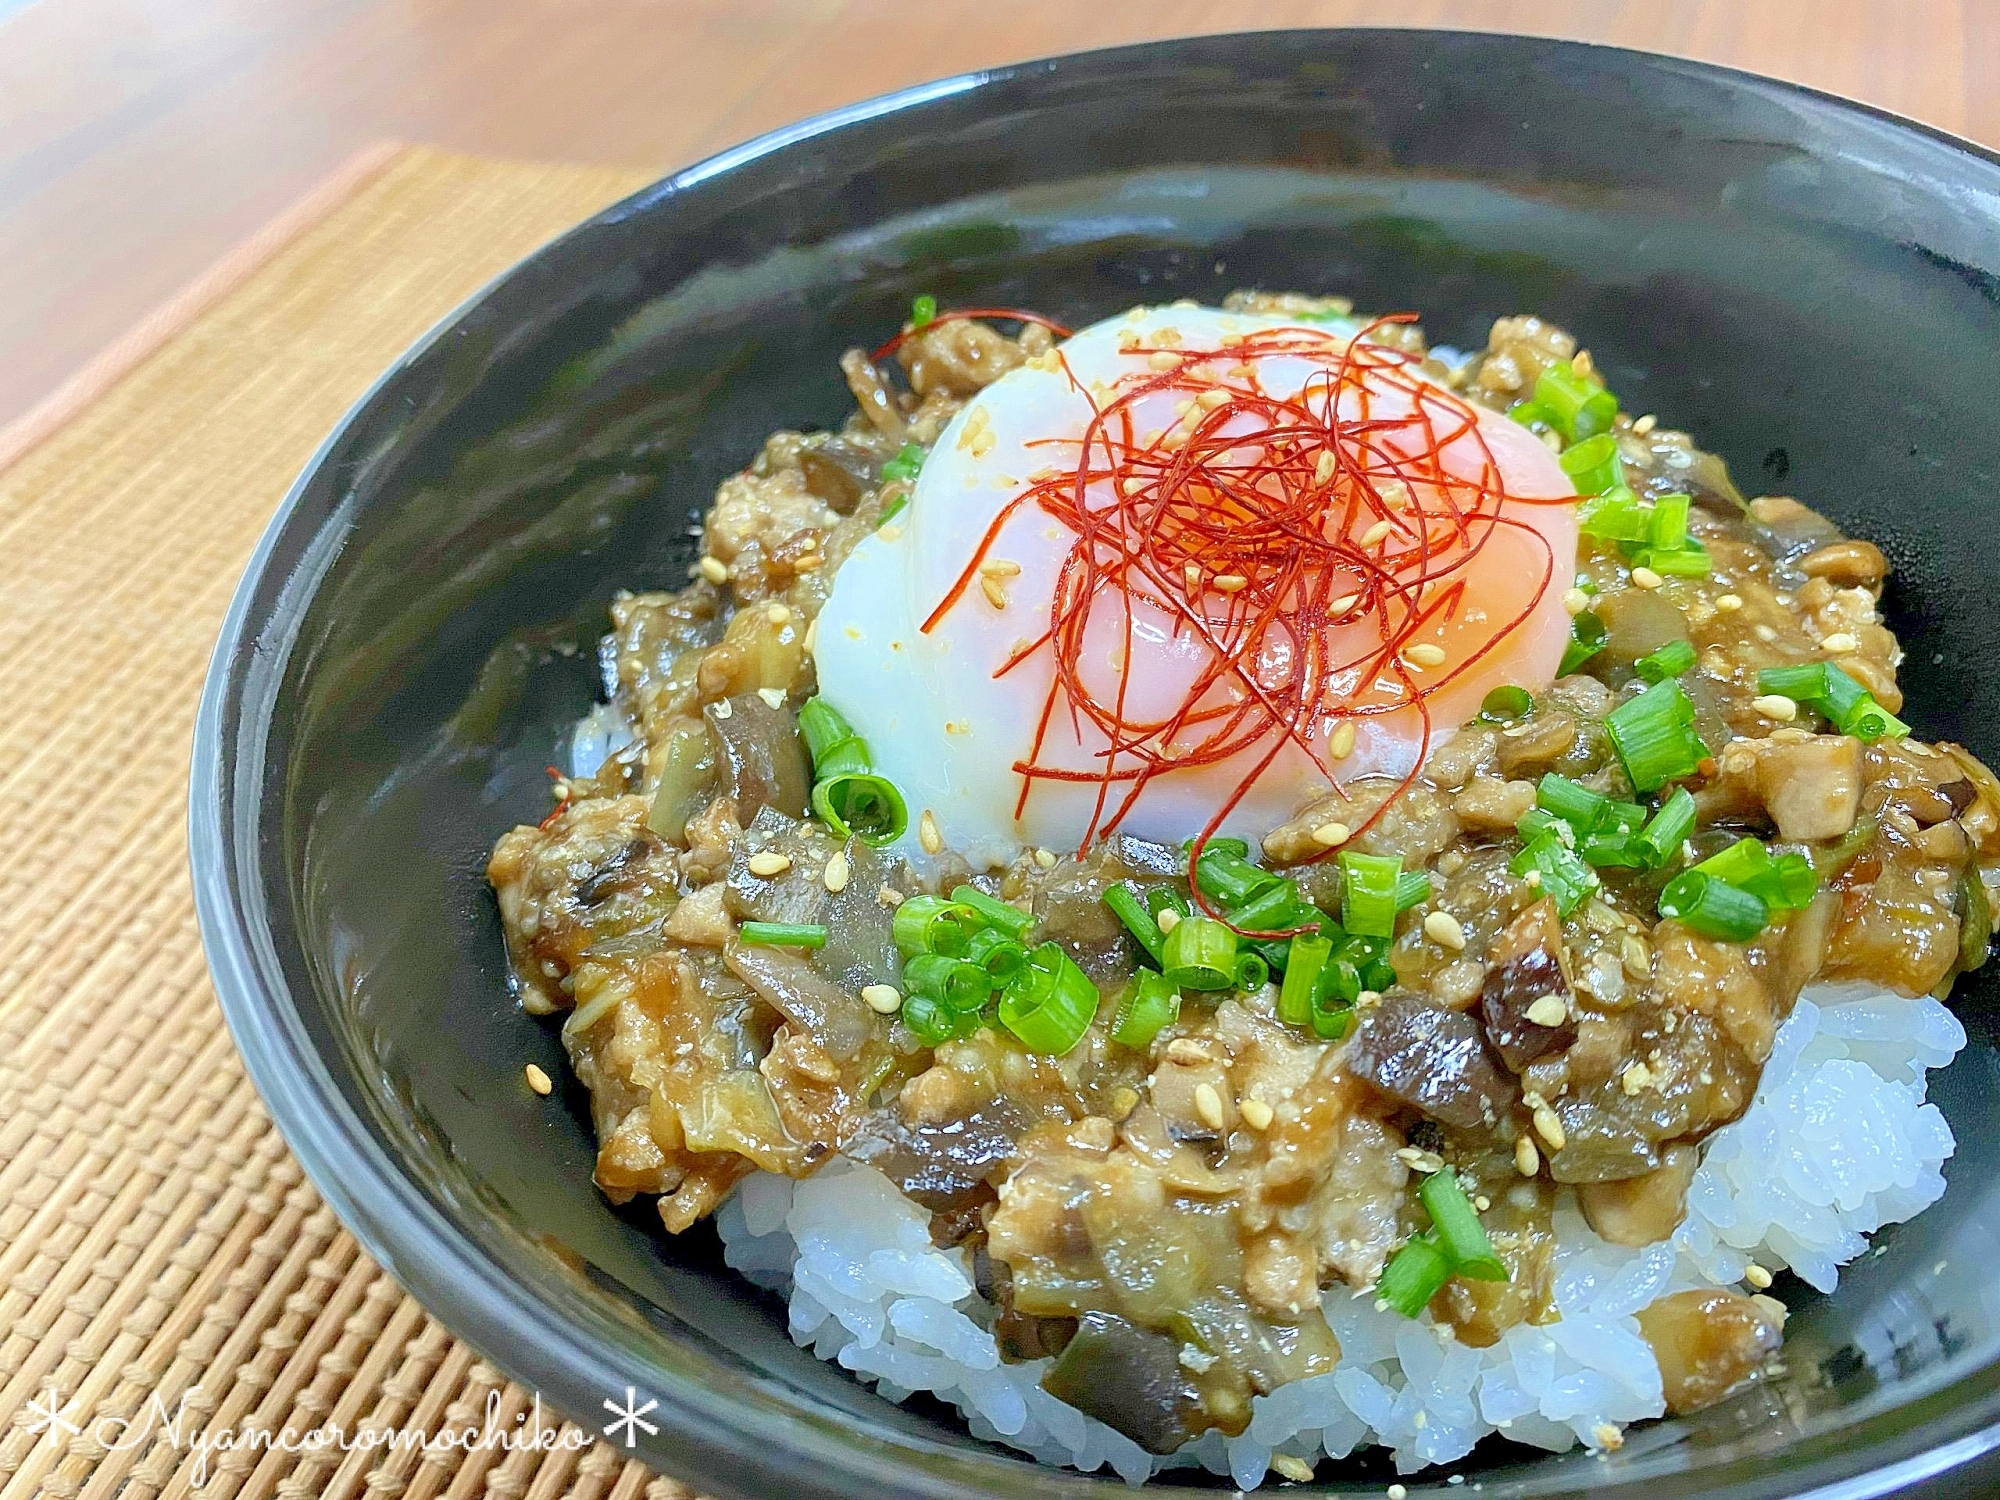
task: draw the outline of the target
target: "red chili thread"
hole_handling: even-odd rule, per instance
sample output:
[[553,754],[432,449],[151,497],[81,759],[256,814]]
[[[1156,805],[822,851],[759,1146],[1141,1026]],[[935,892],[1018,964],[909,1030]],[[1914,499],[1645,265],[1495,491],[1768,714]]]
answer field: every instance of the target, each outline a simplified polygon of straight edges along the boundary
[[[1037,781],[1094,782],[1099,790],[1078,853],[1116,830],[1153,776],[1253,753],[1255,762],[1191,844],[1190,864],[1289,742],[1305,750],[1338,790],[1338,778],[1316,748],[1322,728],[1414,707],[1422,727],[1419,753],[1395,795],[1415,782],[1432,741],[1430,698],[1472,669],[1531,618],[1554,578],[1554,549],[1509,506],[1571,502],[1510,497],[1471,405],[1413,371],[1419,357],[1372,339],[1384,325],[1415,321],[1409,312],[1378,319],[1351,340],[1323,328],[1287,327],[1255,333],[1219,350],[1134,346],[1130,354],[1174,357],[1170,368],[1122,376],[1102,405],[1069,374],[1094,411],[1069,470],[1034,481],[996,516],[962,574],[922,625],[927,633],[960,602],[1009,517],[1031,500],[1076,537],[1058,571],[1047,630],[1000,666],[996,678],[1047,648],[1055,669],[1028,754],[1013,767],[1022,778],[1017,818]],[[1477,554],[1502,526],[1534,536],[1545,556],[1532,599],[1472,652],[1419,679],[1401,653],[1424,628],[1458,613]],[[1206,642],[1212,656],[1165,718],[1138,720],[1127,713],[1134,603],[1142,600]],[[1097,609],[1123,612],[1116,691],[1101,695],[1081,672],[1086,634]],[[1093,771],[1042,763],[1040,755],[1059,708],[1079,735],[1087,719],[1108,742]],[[1256,374],[1259,360],[1302,357],[1322,367],[1291,397],[1266,394]],[[1135,431],[1135,403],[1162,393],[1184,393],[1193,403],[1176,427],[1143,437]],[[1343,656],[1334,631],[1368,625],[1366,649]],[[1390,536],[1371,550],[1354,539],[1383,520]],[[1002,316],[1055,325],[1017,312],[961,311],[948,316]],[[1444,450],[1464,440],[1473,451],[1447,466]],[[1244,579],[1232,593],[1215,589],[1216,578]],[[1375,824],[1393,796],[1354,832]],[[1275,647],[1289,665],[1273,672]]]
[[545,831],[552,827],[566,810],[573,794],[573,787],[561,771],[553,765],[548,765],[544,768],[552,783],[552,791],[556,792],[558,799],[554,807],[537,826],[539,830]]

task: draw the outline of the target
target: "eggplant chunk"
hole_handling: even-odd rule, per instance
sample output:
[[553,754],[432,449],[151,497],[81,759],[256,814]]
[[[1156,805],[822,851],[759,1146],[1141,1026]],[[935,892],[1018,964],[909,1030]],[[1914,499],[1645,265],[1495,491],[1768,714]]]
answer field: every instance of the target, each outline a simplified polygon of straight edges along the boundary
[[1096,1417],[1155,1455],[1171,1453],[1188,1440],[1203,1420],[1200,1398],[1179,1361],[1180,1346],[1174,1339],[1106,1313],[1093,1311],[1080,1317],[1075,1333],[1041,1381],[1046,1391],[1088,1415]]
[[1513,1104],[1517,1091],[1514,1080],[1495,1063],[1477,1024],[1468,1015],[1436,1006],[1410,995],[1390,996],[1365,1014],[1343,1059],[1348,1071],[1382,1091],[1449,1125],[1468,1130],[1491,1126]]
[[760,809],[768,806],[795,819],[804,817],[811,779],[810,764],[792,712],[772,707],[757,693],[748,693],[706,707],[704,711],[717,765],[722,769],[728,791],[736,800],[738,821],[747,827]]
[[[1490,966],[1481,991],[1481,1015],[1489,1042],[1505,1064],[1517,1074],[1547,1053],[1567,1049],[1577,1038],[1576,1026],[1570,1016],[1573,995],[1561,962],[1561,930],[1553,900],[1544,898],[1520,913],[1499,936],[1489,956]],[[1549,996],[1561,1005],[1562,1018],[1549,1025],[1530,1017]]]
[[1679,1416],[1713,1404],[1751,1375],[1781,1343],[1779,1323],[1759,1301],[1722,1289],[1693,1289],[1662,1298],[1637,1314],[1641,1331],[1658,1358],[1667,1410]]

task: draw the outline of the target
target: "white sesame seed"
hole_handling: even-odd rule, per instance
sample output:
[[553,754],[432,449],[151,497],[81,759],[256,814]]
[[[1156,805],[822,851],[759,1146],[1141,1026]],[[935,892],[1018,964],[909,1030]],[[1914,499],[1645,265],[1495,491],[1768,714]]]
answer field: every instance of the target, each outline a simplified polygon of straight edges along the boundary
[[1566,1143],[1566,1137],[1562,1124],[1553,1110],[1544,1104],[1533,1110],[1532,1121],[1536,1132],[1551,1151],[1561,1151]]
[[788,606],[778,602],[773,602],[767,606],[765,612],[767,620],[771,623],[777,625],[783,625],[791,619],[791,611]]
[[1580,587],[1571,587],[1564,592],[1563,601],[1566,612],[1573,617],[1579,615],[1588,609],[1591,597]]
[[1412,664],[1424,668],[1436,667],[1443,664],[1448,656],[1443,648],[1433,643],[1422,642],[1409,646],[1403,654]]
[[893,542],[899,540],[903,534],[902,526],[895,524],[884,524],[877,529],[876,536],[884,542]]
[[1360,594],[1349,593],[1338,597],[1331,601],[1328,607],[1331,615],[1335,617],[1343,616],[1353,609],[1359,602]]
[[1213,580],[1213,586],[1216,590],[1225,594],[1233,594],[1247,587],[1248,578],[1240,574],[1231,573],[1218,575]]
[[1220,1095],[1212,1084],[1204,1082],[1197,1085],[1193,1092],[1194,1107],[1201,1120],[1212,1129],[1220,1129],[1224,1126],[1225,1115]]
[[1311,1465],[1299,1457],[1280,1452],[1272,1454],[1269,1467],[1282,1478],[1295,1483],[1309,1483],[1315,1475]]
[[1379,520],[1368,528],[1359,541],[1361,548],[1372,548],[1387,538],[1393,529],[1393,524],[1386,520]]
[[844,891],[849,881],[851,872],[850,863],[844,851],[837,851],[828,861],[824,868],[822,878],[825,888],[831,893],[837,894]]
[[1165,371],[1173,369],[1180,363],[1181,357],[1165,350],[1158,350],[1151,355],[1148,360],[1149,368],[1155,371]]
[[1631,569],[1631,582],[1634,587],[1647,590],[1659,589],[1664,583],[1663,577],[1651,568],[1641,566]]
[[1718,612],[1727,613],[1738,611],[1743,608],[1744,602],[1740,596],[1732,592],[1720,595],[1714,601],[1714,606]]
[[787,697],[783,690],[772,688],[759,688],[757,694],[767,706],[775,710],[783,707]]
[[981,574],[992,577],[1010,577],[1019,575],[1022,570],[1020,564],[1011,560],[995,558],[982,563],[980,569]]
[[1454,915],[1443,911],[1434,911],[1427,914],[1423,921],[1423,928],[1427,936],[1450,951],[1462,951],[1466,945],[1466,937],[1462,925]]
[[1750,1285],[1760,1291],[1767,1289],[1773,1284],[1772,1272],[1755,1262],[1748,1262],[1745,1267],[1743,1279]]
[[989,604],[997,610],[1004,610],[1008,604],[1008,598],[1005,588],[997,578],[982,575],[979,580],[980,591]]
[[1351,836],[1351,831],[1346,824],[1336,821],[1332,821],[1313,828],[1311,832],[1312,839],[1323,847],[1332,848],[1346,843]]
[[1033,852],[1033,859],[1036,865],[1044,870],[1053,868],[1057,861],[1057,857],[1052,850],[1044,848],[1036,848]]
[[1355,744],[1356,732],[1354,724],[1350,721],[1344,721],[1336,726],[1328,738],[1328,753],[1333,760],[1343,760],[1352,753]]
[[1245,1124],[1252,1129],[1260,1132],[1266,1130],[1273,1122],[1274,1112],[1270,1106],[1262,1100],[1252,1097],[1241,1101],[1239,1105],[1239,1113]]
[[751,874],[763,878],[770,878],[784,873],[791,868],[792,862],[789,857],[776,851],[766,850],[752,855],[747,862],[747,868]]
[[1561,1026],[1568,1017],[1567,1007],[1562,995],[1551,993],[1540,996],[1526,1008],[1525,1015],[1528,1020],[1537,1025],[1551,1028]]
[[[527,1084],[536,1095],[548,1096],[552,1091],[553,1083],[549,1075],[537,1065],[531,1063],[526,1065],[524,1072]],[[1765,1285],[1769,1284],[1767,1278]]]
[[1171,932],[1182,920],[1179,912],[1171,907],[1166,907],[1161,910],[1156,919],[1156,924],[1163,933]]
[[1657,425],[1657,417],[1653,414],[1646,414],[1637,419],[1633,424],[1632,429],[1635,436],[1643,437],[1649,435]]
[[1854,635],[1846,632],[1836,632],[1823,638],[1820,643],[1823,650],[1835,654],[1845,654],[1857,651],[1859,643]]
[[699,568],[702,576],[708,581],[714,584],[721,584],[729,578],[728,568],[721,560],[711,555],[705,555],[700,559]]
[[1315,483],[1323,485],[1329,481],[1335,472],[1336,464],[1335,455],[1331,449],[1322,449],[1315,463],[1314,476]]
[[1632,1063],[1622,1072],[1620,1080],[1622,1091],[1629,1097],[1634,1097],[1653,1084],[1653,1074],[1645,1062],[1641,1060]]
[[1536,1176],[1540,1168],[1540,1157],[1532,1139],[1525,1134],[1517,1137],[1514,1154],[1517,1171],[1521,1176],[1530,1177]]
[[899,1010],[903,1002],[903,996],[895,986],[883,983],[864,986],[860,993],[862,999],[871,1009],[881,1014],[891,1014]]
[[722,720],[730,719],[733,715],[733,708],[728,699],[719,699],[710,706],[710,710],[715,718]]
[[944,848],[944,840],[934,816],[930,809],[924,809],[919,821],[919,843],[924,852],[933,855],[941,853]]
[[1760,714],[1769,719],[1780,721],[1791,721],[1797,717],[1798,704],[1791,698],[1776,694],[1754,697],[1751,706]]

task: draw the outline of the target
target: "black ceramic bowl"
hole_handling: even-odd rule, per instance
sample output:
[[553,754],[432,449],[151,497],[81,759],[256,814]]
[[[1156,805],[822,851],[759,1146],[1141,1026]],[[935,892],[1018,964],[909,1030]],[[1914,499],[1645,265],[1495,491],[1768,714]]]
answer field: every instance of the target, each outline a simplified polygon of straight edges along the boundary
[[[556,1033],[511,1003],[483,861],[496,834],[547,809],[543,766],[593,691],[592,644],[613,586],[674,586],[686,577],[690,519],[771,428],[834,422],[848,406],[833,360],[890,329],[920,290],[949,302],[1033,306],[1081,323],[1139,301],[1213,297],[1238,284],[1348,292],[1369,308],[1420,308],[1434,339],[1475,344],[1494,315],[1538,309],[1585,338],[1628,406],[1690,429],[1727,458],[1746,491],[1793,491],[1884,546],[1897,565],[1888,609],[1906,645],[1910,720],[2000,759],[2000,529],[1990,508],[2000,450],[2000,162],[1958,140],[1802,89],[1661,57],[1505,36],[1337,30],[1208,38],[1060,59],[937,83],[780,132],[678,175],[605,212],[506,275],[411,352],[350,414],[287,497],[234,604],[208,683],[194,752],[193,848],[204,933],[227,1016],[256,1081],[311,1176],[363,1243],[454,1331],[591,1428],[627,1386],[659,1402],[642,1456],[724,1495],[1112,1495],[1116,1479],[1038,1469],[929,1408],[892,1406],[790,1344],[780,1306],[723,1270],[708,1228],[669,1241],[646,1210],[613,1211],[590,1184],[592,1146],[579,1090],[539,1100],[520,1083],[525,1061],[564,1077]],[[1829,1299],[1798,1296],[1784,1377],[1692,1422],[1665,1424],[1609,1460],[1481,1452],[1468,1467],[1489,1496],[1595,1493],[1872,1496],[1977,1459],[2000,1441],[2000,1199],[1991,984],[1960,988],[1974,1044],[1934,1086],[1961,1143],[1943,1204],[1883,1238]],[[1326,1472],[1349,1495],[1394,1477],[1365,1465]],[[1935,1484],[1980,1485],[1963,1467]]]

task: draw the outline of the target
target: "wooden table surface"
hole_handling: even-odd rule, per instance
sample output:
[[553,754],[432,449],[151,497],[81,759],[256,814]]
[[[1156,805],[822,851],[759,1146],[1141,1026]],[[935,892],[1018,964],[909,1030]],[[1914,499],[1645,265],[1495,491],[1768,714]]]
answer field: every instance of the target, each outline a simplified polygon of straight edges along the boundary
[[1560,6],[1505,0],[1202,0],[990,0],[971,6],[932,0],[25,0],[0,0],[0,424],[27,409],[148,312],[362,147],[388,137],[505,155],[667,169],[804,114],[939,75],[1033,56],[1177,34],[1258,27],[1403,24],[1559,34],[1725,62],[1853,96],[1990,143],[2000,143],[2000,4],[1992,0],[1574,0]]

